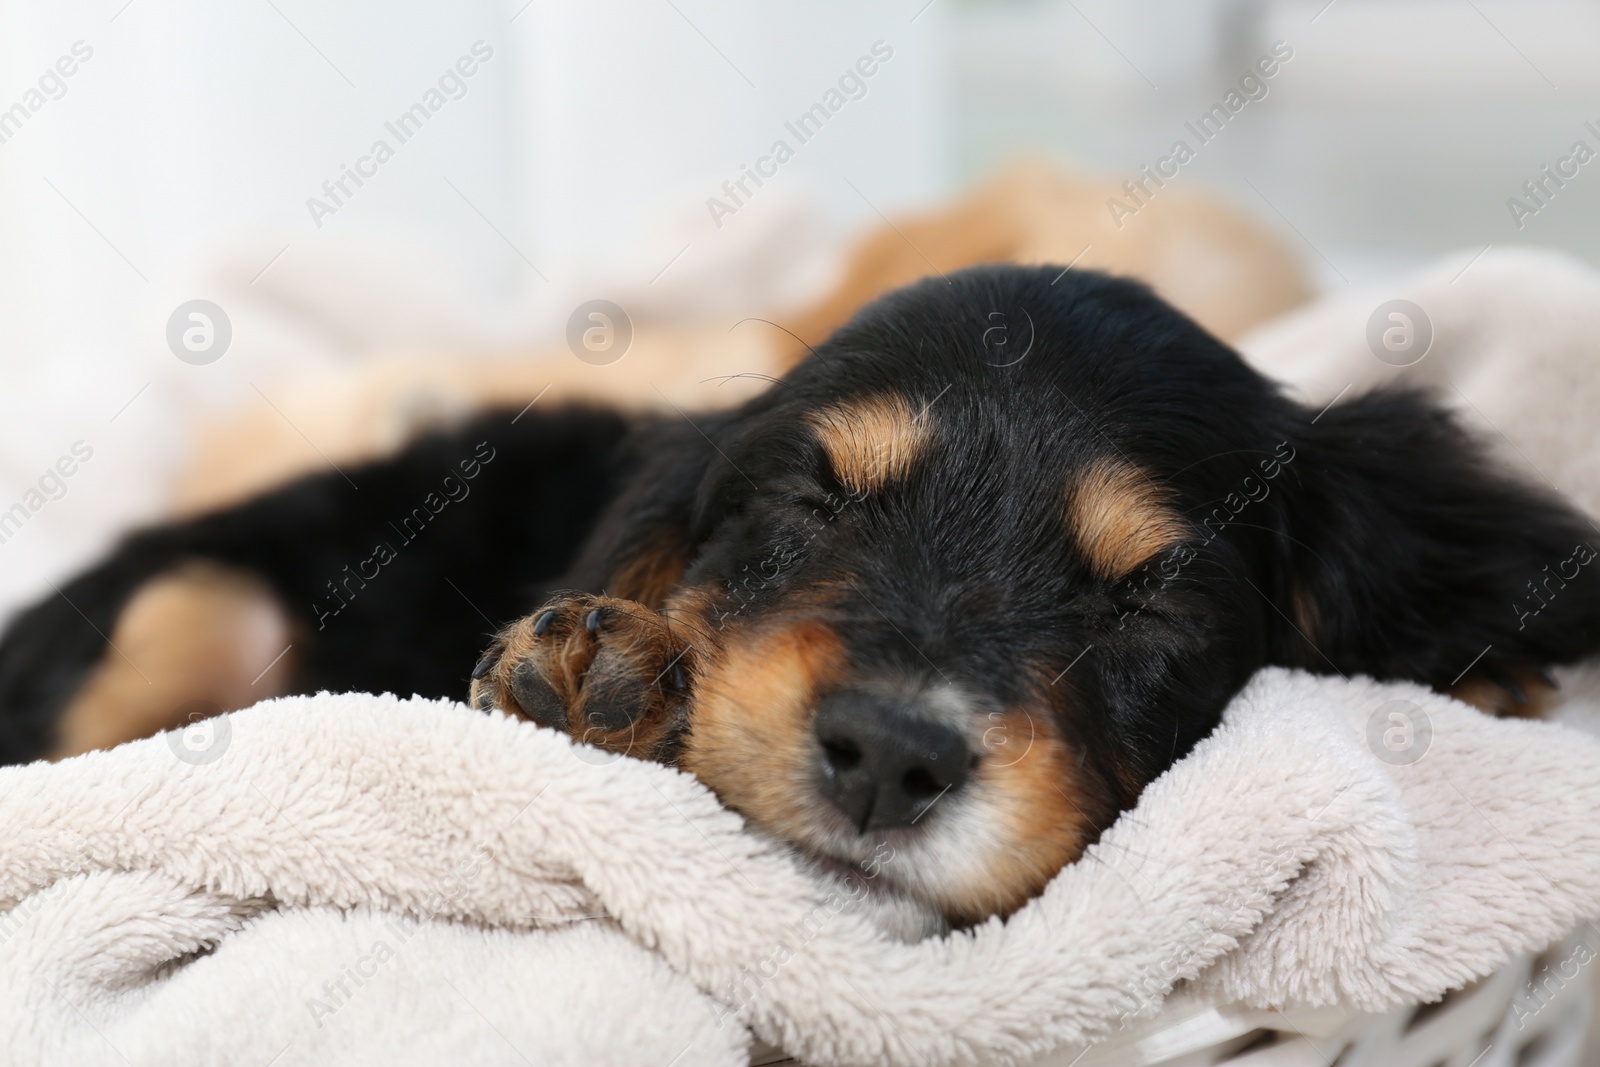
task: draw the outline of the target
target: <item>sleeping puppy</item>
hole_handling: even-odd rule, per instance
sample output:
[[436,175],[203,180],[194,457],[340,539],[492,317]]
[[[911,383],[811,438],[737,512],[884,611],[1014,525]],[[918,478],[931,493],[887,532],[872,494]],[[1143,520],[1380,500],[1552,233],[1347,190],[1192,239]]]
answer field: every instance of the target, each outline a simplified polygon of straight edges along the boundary
[[[12,760],[74,751],[182,722],[177,699],[216,711],[268,695],[245,684],[258,663],[223,649],[161,661],[224,664],[200,696],[125,662],[199,637],[164,626],[144,601],[152,588],[230,589],[262,619],[292,651],[272,664],[275,693],[350,688],[462,695],[610,750],[685,768],[753,823],[835,870],[870,868],[880,884],[964,924],[1015,910],[1137,800],[1143,788],[1216,727],[1226,702],[1265,664],[1492,691],[1509,711],[1530,711],[1544,669],[1600,650],[1600,583],[1588,569],[1595,529],[1576,510],[1497,469],[1444,412],[1414,393],[1374,393],[1317,412],[1294,403],[1222,345],[1136,283],[1060,268],[983,267],[928,279],[873,302],[768,391],[733,412],[627,418],[598,410],[492,412],[384,462],[306,480],[227,511],[133,535],[113,557],[18,618],[0,651],[0,755]],[[146,708],[135,725],[117,726],[131,705]],[[499,631],[479,656],[486,625]]]

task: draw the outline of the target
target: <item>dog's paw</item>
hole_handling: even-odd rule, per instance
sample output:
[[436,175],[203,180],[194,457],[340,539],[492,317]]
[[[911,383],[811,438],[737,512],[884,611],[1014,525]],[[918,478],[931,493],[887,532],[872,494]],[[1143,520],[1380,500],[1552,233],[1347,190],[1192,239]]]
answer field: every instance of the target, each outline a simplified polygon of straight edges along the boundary
[[1561,701],[1557,682],[1547,669],[1525,664],[1509,663],[1488,657],[1445,691],[1451,696],[1494,716],[1535,719],[1543,718]]
[[688,691],[689,648],[674,635],[664,616],[634,601],[580,594],[563,595],[505,629],[474,670],[469,700],[482,711],[495,706],[549,727],[569,732],[575,740],[650,759],[679,722]]

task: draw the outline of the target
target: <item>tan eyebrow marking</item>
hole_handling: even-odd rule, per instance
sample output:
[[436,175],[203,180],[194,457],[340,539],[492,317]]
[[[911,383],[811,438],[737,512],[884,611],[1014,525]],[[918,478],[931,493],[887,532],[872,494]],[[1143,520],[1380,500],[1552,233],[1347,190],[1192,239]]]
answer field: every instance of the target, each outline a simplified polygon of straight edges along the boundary
[[1120,578],[1163,549],[1184,538],[1189,532],[1181,515],[1170,506],[1171,495],[1140,468],[1125,461],[1104,459],[1095,461],[1076,477],[1068,492],[1067,518],[1072,535],[1093,569],[1106,578]]
[[836,478],[853,493],[864,494],[881,488],[893,479],[904,476],[933,440],[931,419],[926,410],[918,412],[903,398],[891,395],[847,402],[813,413],[807,418],[830,461]]

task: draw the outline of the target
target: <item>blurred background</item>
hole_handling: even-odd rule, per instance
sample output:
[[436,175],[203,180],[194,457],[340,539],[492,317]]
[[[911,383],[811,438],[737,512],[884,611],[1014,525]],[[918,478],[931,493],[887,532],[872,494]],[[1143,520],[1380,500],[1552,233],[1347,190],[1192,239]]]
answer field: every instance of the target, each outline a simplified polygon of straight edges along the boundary
[[[163,515],[209,423],[277,417],[313,452],[334,448],[286,399],[289,382],[424,350],[463,362],[520,351],[571,361],[560,341],[574,307],[597,297],[621,302],[637,322],[719,321],[806,303],[834,283],[853,235],[957,196],[1013,160],[1035,158],[1120,183],[1167,154],[1175,140],[1280,42],[1293,55],[1172,182],[1220,195],[1294,249],[1322,292],[1396,277],[1446,253],[1490,256],[1514,244],[1546,245],[1600,263],[1600,161],[1584,164],[1538,204],[1522,188],[1584,141],[1600,149],[1600,4],[1597,0],[1008,0],[480,0],[376,2],[122,0],[53,4],[3,0],[0,24],[0,512],[26,497],[62,456],[77,455],[73,474],[0,543],[0,616],[84,562],[130,524]],[[175,308],[197,298],[225,308],[232,334],[225,356],[201,366],[174,358],[166,333]],[[826,125],[802,140],[788,129],[871,56]],[[781,138],[793,157],[760,165]],[[1539,207],[1517,218],[1511,197]]]

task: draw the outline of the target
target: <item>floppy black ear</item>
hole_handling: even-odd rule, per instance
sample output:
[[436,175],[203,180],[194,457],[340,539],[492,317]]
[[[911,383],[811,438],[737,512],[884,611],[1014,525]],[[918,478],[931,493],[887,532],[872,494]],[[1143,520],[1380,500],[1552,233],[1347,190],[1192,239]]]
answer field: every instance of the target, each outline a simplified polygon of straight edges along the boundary
[[1289,435],[1295,452],[1279,516],[1288,537],[1280,537],[1281,658],[1295,666],[1450,686],[1471,666],[1490,671],[1568,663],[1600,650],[1600,534],[1588,518],[1547,489],[1504,468],[1443,409],[1416,391],[1380,391],[1333,407]]

